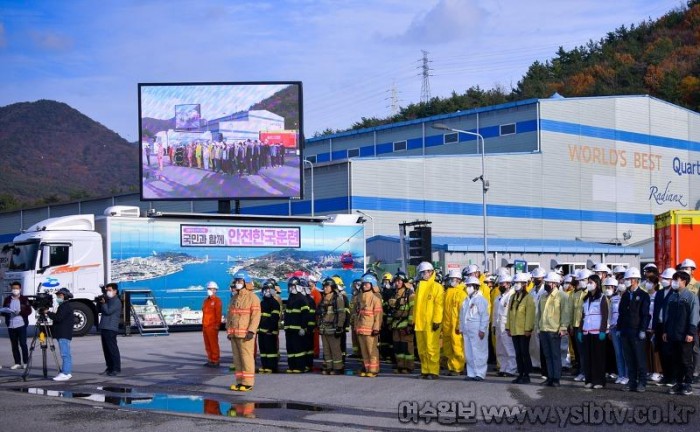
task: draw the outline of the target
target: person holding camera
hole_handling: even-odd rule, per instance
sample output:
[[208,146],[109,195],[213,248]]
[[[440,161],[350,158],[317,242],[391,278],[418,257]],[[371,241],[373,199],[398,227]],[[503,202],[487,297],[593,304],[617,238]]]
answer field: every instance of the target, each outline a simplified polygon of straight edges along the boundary
[[21,284],[16,281],[10,284],[11,294],[4,299],[3,304],[3,308],[8,308],[13,312],[9,313],[5,313],[5,322],[7,326],[13,355],[15,364],[9,369],[18,369],[22,368],[26,365],[28,357],[27,337],[28,317],[32,312],[32,308],[27,297],[21,295]]
[[120,354],[117,342],[117,337],[119,329],[120,314],[122,307],[122,303],[118,296],[118,285],[115,283],[109,283],[105,286],[104,295],[99,297],[98,303],[101,314],[99,325],[103,351],[106,363],[106,369],[100,375],[116,376],[121,373],[121,367]]
[[58,342],[60,352],[62,360],[61,372],[52,380],[56,381],[66,381],[72,378],[72,360],[70,346],[72,338],[74,318],[73,317],[73,308],[69,301],[73,296],[67,288],[61,288],[56,293],[56,301],[58,305],[56,312],[46,312],[46,314],[53,322],[52,330],[53,336]]

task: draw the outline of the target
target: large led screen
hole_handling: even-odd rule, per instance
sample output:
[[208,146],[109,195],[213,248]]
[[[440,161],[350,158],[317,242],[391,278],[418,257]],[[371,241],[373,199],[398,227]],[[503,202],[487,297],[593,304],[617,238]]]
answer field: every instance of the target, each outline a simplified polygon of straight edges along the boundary
[[233,83],[139,83],[139,108],[141,196],[142,200],[188,200],[211,199],[221,200],[242,199],[301,198],[302,184],[302,86],[300,82],[241,82]]

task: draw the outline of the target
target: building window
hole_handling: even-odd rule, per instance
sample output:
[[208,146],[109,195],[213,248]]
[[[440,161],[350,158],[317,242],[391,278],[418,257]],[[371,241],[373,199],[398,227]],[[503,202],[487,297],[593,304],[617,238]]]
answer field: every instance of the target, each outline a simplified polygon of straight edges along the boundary
[[348,158],[350,158],[359,157],[360,153],[359,147],[355,149],[349,149],[348,152]]
[[313,164],[315,164],[317,161],[317,157],[315,156],[309,156],[305,159]]
[[407,141],[403,141],[394,142],[393,144],[393,151],[405,151],[407,148]]
[[510,123],[512,124],[508,124],[500,125],[500,134],[501,136],[515,134],[516,132],[516,127],[515,123]]
[[459,139],[458,134],[459,133],[456,132],[452,133],[448,133],[444,134],[444,144],[458,143]]

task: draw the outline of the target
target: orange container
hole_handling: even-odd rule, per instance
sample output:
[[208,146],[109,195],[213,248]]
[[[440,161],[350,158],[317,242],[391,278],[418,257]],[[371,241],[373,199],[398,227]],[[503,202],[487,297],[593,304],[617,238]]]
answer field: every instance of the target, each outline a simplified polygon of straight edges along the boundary
[[700,211],[692,210],[672,210],[655,216],[655,262],[660,272],[669,267],[674,267],[684,259],[688,258],[693,259],[696,263],[700,262]]

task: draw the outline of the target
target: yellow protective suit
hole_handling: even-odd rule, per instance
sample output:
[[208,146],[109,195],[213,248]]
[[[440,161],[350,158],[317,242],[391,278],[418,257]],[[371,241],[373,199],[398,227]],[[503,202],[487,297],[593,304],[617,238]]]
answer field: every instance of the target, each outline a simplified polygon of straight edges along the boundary
[[419,355],[421,363],[421,373],[426,374],[439,375],[440,342],[440,333],[439,328],[433,331],[433,324],[441,324],[443,319],[444,290],[442,286],[435,281],[435,273],[433,272],[429,279],[420,281],[417,288],[414,309],[414,322]]
[[452,372],[462,373],[465,365],[464,346],[464,338],[455,331],[459,325],[459,312],[463,302],[467,296],[465,284],[461,283],[454,287],[448,287],[445,293],[442,326],[442,355],[447,358],[447,369]]

